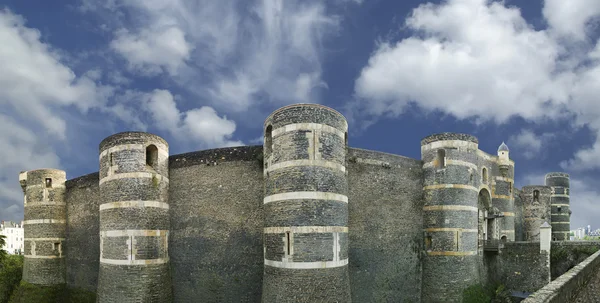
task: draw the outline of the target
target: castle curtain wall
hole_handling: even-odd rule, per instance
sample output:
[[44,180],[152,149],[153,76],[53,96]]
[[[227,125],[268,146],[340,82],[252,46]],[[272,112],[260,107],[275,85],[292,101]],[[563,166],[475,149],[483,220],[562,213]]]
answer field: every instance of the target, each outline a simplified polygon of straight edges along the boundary
[[420,160],[413,159],[379,152],[350,148],[348,152],[347,161],[349,189],[349,235],[350,239],[349,266],[352,298],[352,302],[421,302],[421,265],[420,258],[423,238],[422,165]]
[[69,288],[81,288],[90,291],[96,292],[98,279],[100,246],[99,229],[99,207],[100,203],[99,182],[99,177],[98,173],[94,173],[73,179],[66,182],[67,226],[67,234],[65,246],[66,266],[66,281]]
[[171,227],[169,247],[174,298],[174,302],[260,302],[262,292],[263,260],[263,189],[262,146],[217,149],[172,156],[170,160],[170,215]]

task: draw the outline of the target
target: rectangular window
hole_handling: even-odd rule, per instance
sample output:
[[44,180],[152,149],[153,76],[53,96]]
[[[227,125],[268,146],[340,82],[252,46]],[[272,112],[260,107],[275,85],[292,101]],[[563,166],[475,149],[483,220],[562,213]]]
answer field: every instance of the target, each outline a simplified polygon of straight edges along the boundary
[[432,247],[432,237],[431,235],[427,235],[425,238],[425,245],[426,251],[431,251]]
[[286,236],[287,242],[286,240],[287,244],[286,242],[287,250],[287,254],[288,256],[291,255],[291,241],[290,232],[288,232],[290,231],[286,232]]
[[52,179],[50,178],[46,178],[45,181],[46,188],[51,188],[52,186]]

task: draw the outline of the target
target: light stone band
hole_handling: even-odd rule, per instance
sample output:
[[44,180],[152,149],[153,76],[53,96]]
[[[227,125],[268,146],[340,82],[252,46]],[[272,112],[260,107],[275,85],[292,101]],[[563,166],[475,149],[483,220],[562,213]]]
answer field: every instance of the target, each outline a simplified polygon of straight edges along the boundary
[[325,160],[303,159],[301,160],[294,160],[281,162],[273,164],[264,170],[265,176],[269,172],[276,170],[290,167],[305,166],[314,166],[328,168],[341,171],[346,172],[345,166],[335,162]]
[[427,254],[431,256],[468,256],[477,255],[477,251],[463,251],[465,252],[457,251],[427,251]]
[[263,203],[266,204],[272,202],[288,200],[301,200],[305,199],[320,200],[330,200],[348,203],[348,196],[334,193],[324,192],[289,192],[287,193],[283,193],[271,195],[264,198]]
[[459,205],[431,205],[429,206],[424,206],[423,210],[426,211],[467,211],[478,212],[478,207]]
[[39,206],[66,206],[66,203],[64,202],[35,202],[27,201],[29,202],[24,203],[24,207]]
[[134,260],[115,259],[111,259],[101,258],[100,263],[108,264],[113,265],[147,265],[160,264],[164,264],[169,262],[169,258],[148,259]]
[[337,261],[328,261],[306,262],[288,262],[276,261],[264,259],[264,264],[270,266],[279,268],[298,269],[313,269],[328,268],[332,268],[344,266],[348,264],[348,259],[345,259]]
[[151,178],[155,177],[161,181],[168,182],[170,180],[166,177],[156,173],[142,172],[132,172],[130,173],[118,173],[110,175],[101,179],[100,178],[99,184],[102,184],[109,181],[118,179],[137,178]]
[[273,137],[277,136],[284,133],[299,130],[318,130],[335,134],[345,140],[345,133],[335,128],[325,124],[311,123],[293,123],[295,124],[290,124],[280,127],[276,129],[273,129],[272,134]]
[[445,189],[450,188],[461,189],[465,189],[474,191],[479,192],[479,189],[473,186],[464,184],[436,184],[432,185],[428,185],[423,187],[423,190],[428,190]]
[[107,237],[112,237],[133,236],[168,236],[169,232],[168,230],[108,230],[106,231],[100,231],[100,236]]
[[478,229],[472,229],[454,228],[425,228],[427,229],[423,229],[427,232],[478,232]]
[[[100,159],[111,153],[127,150],[138,150],[145,151],[146,145],[142,144],[124,144],[109,148],[105,150],[100,153],[99,158]],[[157,146],[158,154],[163,158],[168,158],[169,156],[166,145],[154,142],[147,145],[152,145]]]
[[60,256],[50,255],[46,256],[40,255],[24,255],[25,258],[40,259],[56,259],[63,258],[66,256]]
[[[460,160],[449,159],[445,159],[445,163],[448,167],[449,165],[454,166],[459,166],[468,167],[473,169],[476,170],[478,169],[477,165],[472,163]],[[430,168],[435,167],[435,161],[430,161],[432,162],[427,162],[423,164],[423,168]]]
[[288,232],[297,233],[335,233],[339,232],[346,233],[348,232],[348,227],[344,226],[294,226],[290,227],[264,227],[264,233],[284,233]]
[[31,220],[24,220],[23,222],[24,226],[26,224],[66,224],[66,220],[62,219],[35,219]]
[[122,201],[105,203],[100,205],[99,209],[101,210],[120,208],[141,208],[152,207],[156,208],[169,209],[169,204],[167,203],[156,201],[133,200],[131,201]]

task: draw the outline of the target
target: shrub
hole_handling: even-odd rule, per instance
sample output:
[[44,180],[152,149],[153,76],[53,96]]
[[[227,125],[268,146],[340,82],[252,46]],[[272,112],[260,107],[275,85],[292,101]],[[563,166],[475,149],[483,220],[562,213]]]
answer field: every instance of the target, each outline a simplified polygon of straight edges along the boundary
[[10,296],[14,289],[18,286],[22,276],[23,266],[23,256],[19,255],[7,255],[0,263],[0,303],[5,303],[9,301]]

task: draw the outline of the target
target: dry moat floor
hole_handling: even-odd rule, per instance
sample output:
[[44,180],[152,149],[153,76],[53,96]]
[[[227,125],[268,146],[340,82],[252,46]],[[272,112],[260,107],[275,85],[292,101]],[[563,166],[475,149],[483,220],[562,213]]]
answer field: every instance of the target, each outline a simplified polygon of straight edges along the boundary
[[574,303],[600,303],[600,271],[595,271],[597,272],[593,275],[588,283],[578,294],[571,302]]

